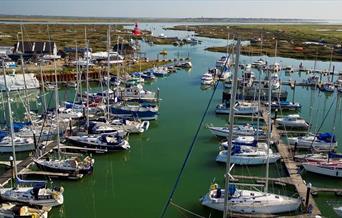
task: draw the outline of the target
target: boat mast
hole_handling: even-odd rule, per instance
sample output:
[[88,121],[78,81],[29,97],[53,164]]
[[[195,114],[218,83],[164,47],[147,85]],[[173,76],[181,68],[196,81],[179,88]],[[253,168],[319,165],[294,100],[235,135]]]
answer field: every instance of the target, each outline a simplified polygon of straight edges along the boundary
[[61,159],[60,150],[60,137],[59,118],[59,103],[58,86],[57,71],[57,67],[55,59],[53,59],[54,61],[54,67],[55,85],[55,109],[57,124],[56,128],[57,130],[57,141],[58,155],[58,159]]
[[45,92],[45,85],[44,81],[43,72],[42,62],[41,60],[39,65],[40,69],[40,78],[42,87],[41,90],[41,94],[43,101],[44,111],[46,114],[47,110],[47,106]]
[[[334,115],[333,122],[332,137],[331,136],[329,151],[333,150],[332,149],[332,145],[333,141],[336,136],[335,137],[336,123],[337,113],[339,106],[339,97],[337,94],[336,99],[336,106]],[[327,159],[328,163],[330,161],[330,157],[328,153],[328,161]]]
[[21,41],[22,45],[21,62],[21,70],[23,75],[24,87],[24,95],[26,100],[26,104],[27,106],[29,119],[31,120],[30,111],[30,106],[29,99],[27,93],[27,86],[25,73],[24,64],[24,60],[23,55],[25,51],[24,47],[23,28],[22,24],[20,25],[21,33]]
[[110,57],[111,37],[111,27],[109,24],[108,28],[107,37],[107,52],[108,54],[107,63],[108,61],[107,66],[107,121],[109,121],[110,117],[110,105],[109,101],[110,99],[109,95],[110,89]]
[[90,59],[89,54],[89,43],[87,39],[87,30],[85,25],[85,34],[86,52],[86,88],[87,92],[86,99],[86,114],[87,120],[86,125],[87,131],[89,134],[89,63]]
[[258,78],[259,82],[258,85],[259,83],[258,98],[258,109],[257,124],[257,133],[256,138],[257,142],[259,140],[259,136],[260,122],[260,115],[259,113],[261,105],[261,75],[263,71],[262,69],[259,69],[259,74]]
[[237,86],[237,76],[239,68],[240,45],[241,42],[239,38],[237,41],[236,50],[235,68],[233,78],[232,90],[230,98],[230,104],[229,125],[229,132],[227,140],[228,140],[227,158],[226,165],[225,183],[224,208],[223,218],[227,218],[228,216],[228,210],[229,180],[231,164],[230,164],[232,145],[233,130],[234,118],[234,110],[233,108],[236,96]]
[[10,130],[10,134],[12,150],[13,160],[13,165],[14,175],[16,178],[17,174],[16,155],[15,151],[14,140],[13,141],[14,133],[13,120],[11,106],[11,102],[9,92],[10,91],[7,85],[6,74],[5,65],[4,67],[4,62],[2,62],[3,75],[4,79],[4,83],[6,91],[6,97],[8,109],[9,117]]
[[[267,119],[268,124],[267,145],[267,152],[266,171],[266,177],[265,188],[264,192],[268,193],[269,173],[269,155],[271,136],[272,126],[272,122],[271,115],[272,117],[271,108],[272,95],[271,78],[271,74],[269,69],[268,71],[268,109],[267,114],[268,112],[268,121]],[[276,39],[275,50],[275,57],[276,59],[277,47],[277,41]],[[274,60],[273,74],[274,72],[275,74],[275,65],[276,61]]]

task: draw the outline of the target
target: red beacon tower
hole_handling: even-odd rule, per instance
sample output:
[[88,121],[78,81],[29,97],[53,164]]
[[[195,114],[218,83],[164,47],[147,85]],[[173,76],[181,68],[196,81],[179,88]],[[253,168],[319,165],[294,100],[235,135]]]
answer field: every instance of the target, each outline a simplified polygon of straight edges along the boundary
[[142,34],[142,33],[138,26],[138,23],[135,23],[135,26],[133,30],[132,29],[132,34],[135,36],[141,36]]

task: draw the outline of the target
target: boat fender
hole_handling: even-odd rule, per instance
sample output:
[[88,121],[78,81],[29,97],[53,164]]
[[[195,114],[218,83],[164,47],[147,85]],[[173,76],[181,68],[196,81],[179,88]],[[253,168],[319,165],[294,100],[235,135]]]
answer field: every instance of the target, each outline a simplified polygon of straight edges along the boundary
[[214,190],[218,188],[218,186],[215,182],[215,184],[213,184],[210,186],[210,190]]

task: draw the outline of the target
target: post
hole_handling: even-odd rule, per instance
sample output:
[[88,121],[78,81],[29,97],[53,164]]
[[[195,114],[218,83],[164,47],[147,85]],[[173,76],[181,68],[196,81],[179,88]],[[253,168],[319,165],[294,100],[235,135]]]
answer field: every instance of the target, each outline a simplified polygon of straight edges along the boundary
[[311,182],[310,184],[309,182],[307,185],[307,190],[305,203],[305,207],[307,210],[309,203],[310,193],[312,186]]
[[13,156],[10,156],[9,158],[10,166],[12,170],[12,179],[16,178],[15,177],[14,165],[14,161],[12,160],[14,160]]

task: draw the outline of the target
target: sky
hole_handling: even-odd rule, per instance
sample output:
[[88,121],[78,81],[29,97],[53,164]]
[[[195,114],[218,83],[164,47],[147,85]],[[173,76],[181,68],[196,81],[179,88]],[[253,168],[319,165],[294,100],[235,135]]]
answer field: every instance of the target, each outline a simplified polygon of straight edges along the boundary
[[331,20],[335,19],[342,20],[342,0],[171,0],[76,0],[0,0],[0,14],[13,15],[39,15],[62,16],[81,16],[104,17],[152,17],[187,18],[191,17],[234,18],[288,18],[311,19],[326,19]]

